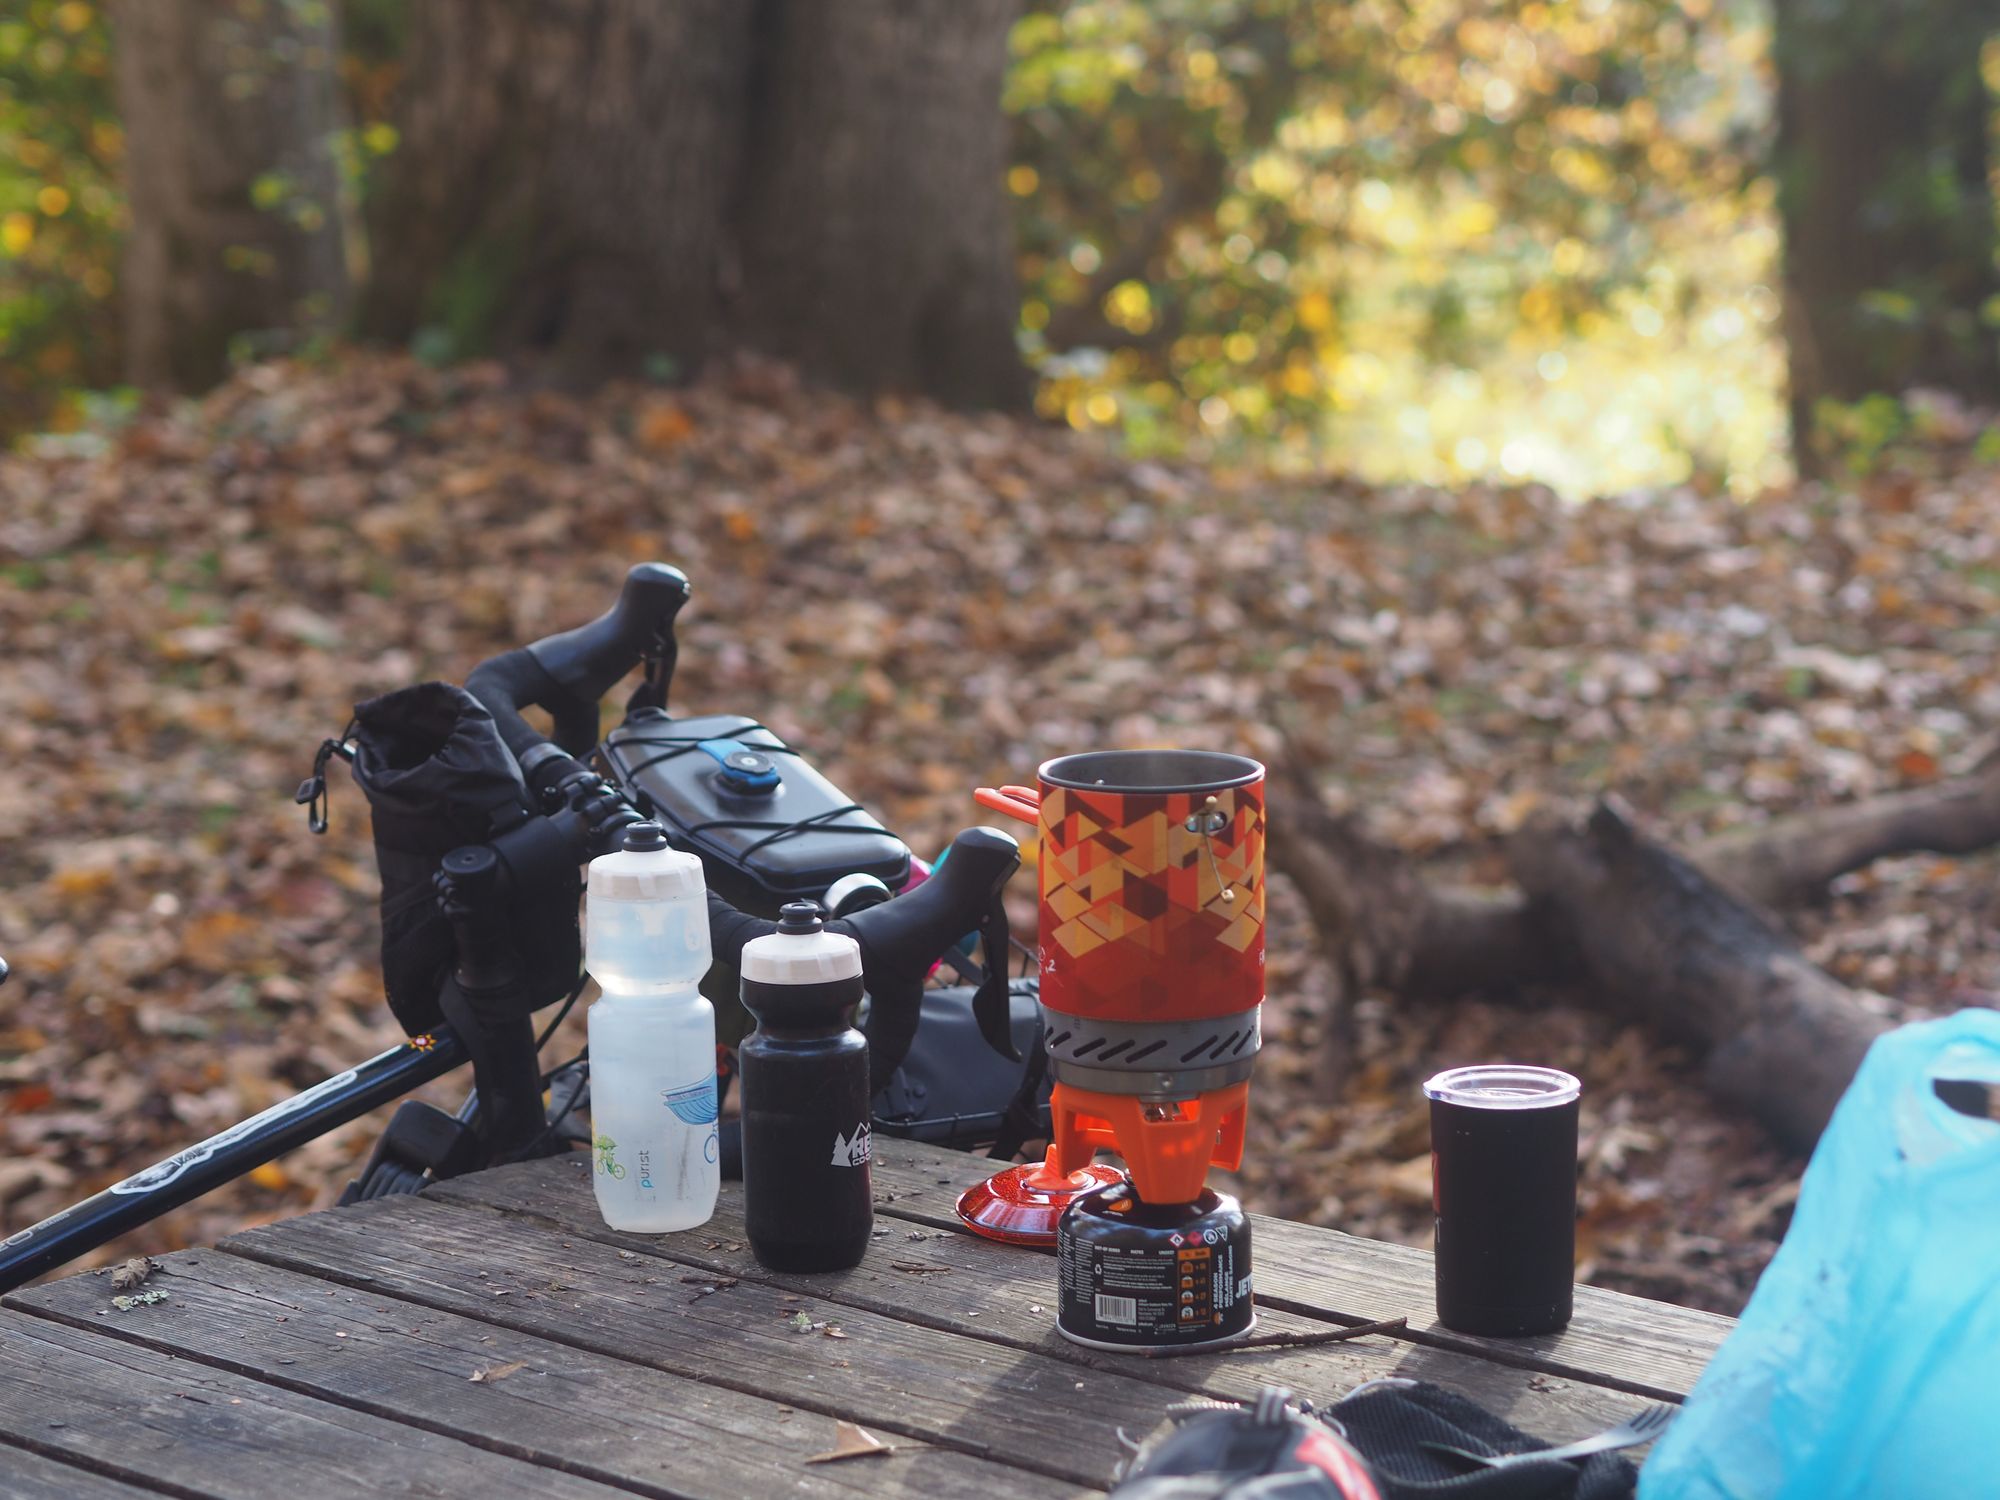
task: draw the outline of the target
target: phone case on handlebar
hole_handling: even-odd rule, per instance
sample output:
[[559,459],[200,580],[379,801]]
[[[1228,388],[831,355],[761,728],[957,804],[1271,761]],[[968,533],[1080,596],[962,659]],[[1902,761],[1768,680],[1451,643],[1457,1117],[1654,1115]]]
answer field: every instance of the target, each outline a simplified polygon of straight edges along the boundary
[[600,752],[608,776],[645,811],[664,825],[676,846],[702,857],[710,885],[740,909],[772,918],[786,901],[820,897],[834,880],[854,872],[877,876],[894,892],[909,879],[910,849],[768,729],[741,714],[674,718],[657,709],[637,709],[605,739]]

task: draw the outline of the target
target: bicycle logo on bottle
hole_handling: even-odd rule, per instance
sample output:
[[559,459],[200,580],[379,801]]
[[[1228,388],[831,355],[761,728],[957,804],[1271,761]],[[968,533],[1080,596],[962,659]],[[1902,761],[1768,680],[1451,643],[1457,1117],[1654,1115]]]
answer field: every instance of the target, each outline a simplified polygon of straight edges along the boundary
[[622,1180],[626,1174],[626,1168],[615,1161],[616,1142],[607,1135],[600,1134],[595,1136],[593,1143],[596,1169],[610,1176],[615,1180]]

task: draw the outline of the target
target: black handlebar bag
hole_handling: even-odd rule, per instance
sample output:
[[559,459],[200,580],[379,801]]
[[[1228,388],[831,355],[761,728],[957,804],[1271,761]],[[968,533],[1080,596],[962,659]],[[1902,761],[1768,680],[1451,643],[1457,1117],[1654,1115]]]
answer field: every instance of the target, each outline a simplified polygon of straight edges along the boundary
[[[438,905],[435,878],[444,855],[460,846],[484,843],[527,820],[534,812],[528,790],[488,711],[461,687],[429,681],[356,704],[351,732],[353,778],[368,800],[381,881],[382,968],[389,1007],[409,1035],[422,1035],[443,1023],[437,994],[457,961],[453,929]],[[535,893],[547,899],[510,901],[508,924],[529,994],[550,999],[569,991],[582,961],[577,921],[578,879],[571,865],[566,906],[559,891]]]

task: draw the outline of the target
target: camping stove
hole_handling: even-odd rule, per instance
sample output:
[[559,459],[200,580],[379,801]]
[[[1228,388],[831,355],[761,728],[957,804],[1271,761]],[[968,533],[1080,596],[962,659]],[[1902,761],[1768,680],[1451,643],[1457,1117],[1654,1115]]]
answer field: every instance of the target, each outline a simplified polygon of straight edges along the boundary
[[1245,757],[1203,751],[1098,751],[1051,760],[1039,770],[1040,788],[979,789],[981,804],[1038,824],[1040,839],[1040,988],[1045,1046],[1052,1075],[1052,1138],[1045,1161],[1003,1172],[960,1197],[959,1214],[980,1234],[1019,1243],[1053,1244],[1063,1209],[1083,1194],[1117,1179],[1114,1170],[1093,1160],[1101,1147],[1123,1156],[1137,1201],[1158,1208],[1203,1202],[1208,1167],[1235,1168],[1242,1159],[1249,1075],[1260,1044],[1264,975],[1264,766]]

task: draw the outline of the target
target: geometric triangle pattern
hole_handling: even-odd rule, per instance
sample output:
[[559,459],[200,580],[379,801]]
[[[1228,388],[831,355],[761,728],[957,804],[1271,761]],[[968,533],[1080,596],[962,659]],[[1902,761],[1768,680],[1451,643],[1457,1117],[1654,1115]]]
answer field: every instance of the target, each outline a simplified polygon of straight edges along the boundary
[[[1137,1022],[1217,1018],[1252,1009],[1264,1000],[1265,814],[1262,780],[1217,792],[1127,793],[1042,786],[1039,817],[1041,1002],[1050,1010],[1088,1018]],[[1186,825],[1198,813],[1197,832]]]

